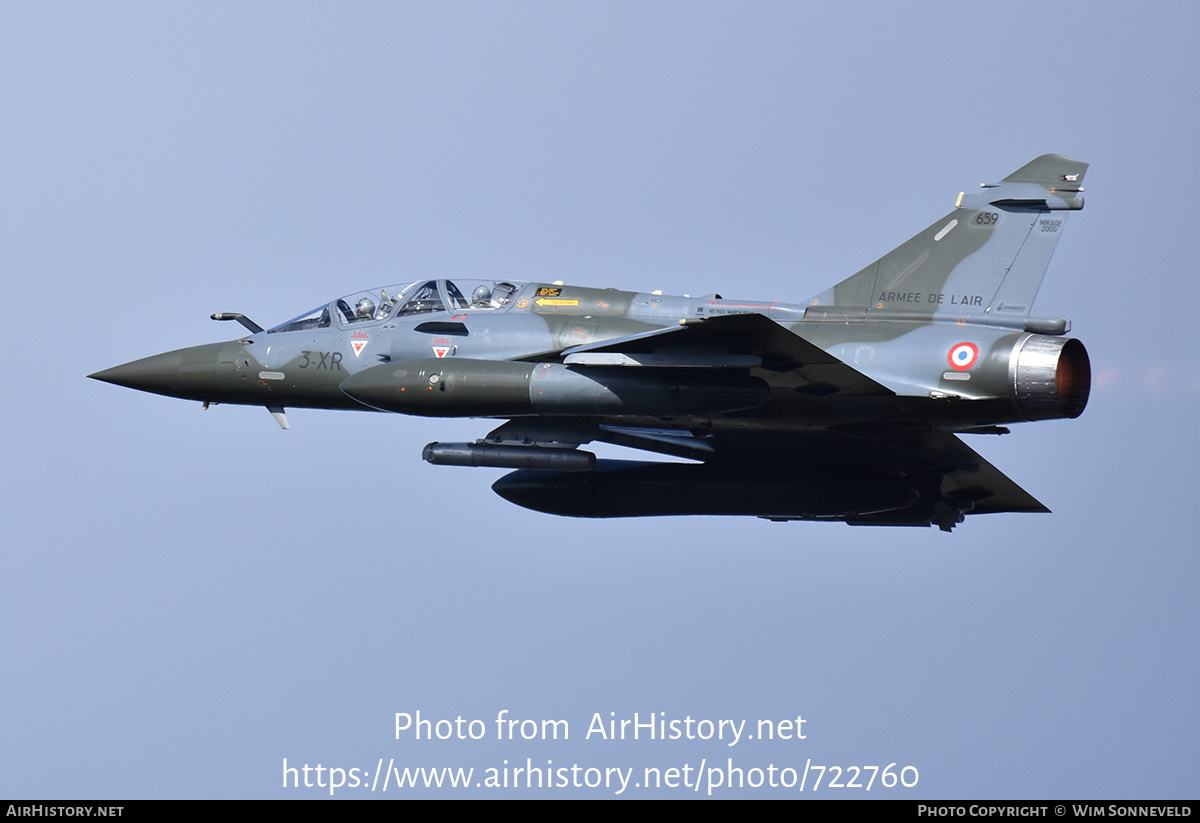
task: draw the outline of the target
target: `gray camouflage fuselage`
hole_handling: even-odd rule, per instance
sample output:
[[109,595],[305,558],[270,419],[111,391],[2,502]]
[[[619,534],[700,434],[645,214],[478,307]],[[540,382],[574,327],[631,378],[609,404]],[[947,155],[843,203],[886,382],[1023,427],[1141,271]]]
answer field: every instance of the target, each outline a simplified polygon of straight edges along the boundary
[[[286,428],[285,408],[376,409],[432,417],[491,417],[510,421],[474,444],[429,444],[424,454],[431,463],[518,468],[495,484],[496,492],[524,506],[553,513],[596,517],[668,514],[747,514],[774,519],[834,519],[856,524],[937,525],[948,530],[967,513],[1047,510],[953,435],[957,432],[1004,433],[1003,423],[1079,416],[1087,402],[1091,376],[1086,352],[1063,319],[1030,317],[1030,310],[1068,212],[1082,208],[1083,163],[1048,154],[972,196],[961,195],[954,211],[876,262],[804,304],[639,293],[556,284],[429,280],[350,295],[267,331],[235,314],[252,333],[236,340],[156,355],[91,375],[100,380],[189,400],[267,406]],[[700,461],[704,464],[598,461],[578,446],[598,440]]]

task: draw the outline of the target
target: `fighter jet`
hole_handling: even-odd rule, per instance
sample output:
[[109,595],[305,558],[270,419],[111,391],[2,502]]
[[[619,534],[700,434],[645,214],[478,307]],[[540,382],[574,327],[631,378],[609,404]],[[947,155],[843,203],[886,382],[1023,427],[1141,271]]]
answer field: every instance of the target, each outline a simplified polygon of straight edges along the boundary
[[[475,443],[428,443],[422,457],[434,465],[515,468],[492,485],[497,494],[523,507],[551,514],[595,518],[671,515],[747,515],[775,521],[841,521],[851,525],[936,526],[948,532],[968,514],[1049,510],[965,444],[958,435],[1005,434],[1010,423],[1080,416],[1091,391],[1089,356],[1065,319],[1031,316],[1031,308],[1069,212],[1081,209],[1085,163],[1054,154],[1039,157],[1006,177],[971,194],[961,193],[952,211],[891,252],[804,303],[705,296],[670,296],[555,283],[429,278],[343,296],[266,330],[239,313],[213,314],[213,320],[238,321],[248,333],[239,339],[155,355],[89,375],[109,383],[204,403],[264,406],[287,429],[286,408],[373,410],[420,416],[491,418],[495,427]],[[600,460],[582,447],[597,441],[672,457],[653,461]]]

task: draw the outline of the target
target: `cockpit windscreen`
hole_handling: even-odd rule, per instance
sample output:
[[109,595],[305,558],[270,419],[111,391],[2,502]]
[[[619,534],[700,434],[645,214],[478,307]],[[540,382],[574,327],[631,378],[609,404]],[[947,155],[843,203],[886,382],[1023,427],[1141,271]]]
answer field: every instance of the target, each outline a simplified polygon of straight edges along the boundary
[[524,283],[480,280],[427,280],[367,290],[347,295],[270,329],[268,333],[309,330],[329,327],[333,318],[342,326],[347,326],[439,312],[489,311],[506,308]]

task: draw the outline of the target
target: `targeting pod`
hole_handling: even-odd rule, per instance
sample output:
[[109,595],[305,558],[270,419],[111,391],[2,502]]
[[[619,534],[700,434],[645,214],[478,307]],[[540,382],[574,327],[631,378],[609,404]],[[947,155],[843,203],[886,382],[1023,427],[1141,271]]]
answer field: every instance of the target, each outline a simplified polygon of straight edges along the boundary
[[422,455],[423,459],[430,464],[472,467],[486,467],[574,472],[591,470],[595,467],[596,458],[593,453],[570,448],[502,445],[486,443],[446,443],[432,442],[425,446]]

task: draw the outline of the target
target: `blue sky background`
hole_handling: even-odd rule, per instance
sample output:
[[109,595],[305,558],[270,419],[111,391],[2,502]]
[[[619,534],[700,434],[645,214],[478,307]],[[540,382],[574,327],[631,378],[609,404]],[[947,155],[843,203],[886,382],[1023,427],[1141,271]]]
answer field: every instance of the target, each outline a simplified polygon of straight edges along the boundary
[[[1200,369],[1196,363],[1198,10],[1190,3],[823,4],[812,3],[60,4],[0,4],[0,237],[6,293],[0,576],[0,797],[322,797],[321,790],[282,790],[282,762],[373,769],[380,758],[414,766],[580,765],[666,768],[732,759],[738,767],[914,765],[917,789],[869,792],[871,797],[1196,797],[1200,756],[1196,511]],[[283,433],[262,409],[190,404],[85,380],[85,374],[153,353],[236,336],[207,315],[238,310],[269,326],[346,292],[425,276],[489,277],[801,301],[862,267],[950,210],[959,191],[998,179],[1046,151],[1088,160],[1087,209],[1071,218],[1034,313],[1070,317],[1091,355],[1096,382],[1086,414],[967,442],[1054,510],[1054,515],[973,516],[953,533],[720,518],[595,521],[554,518],[510,506],[488,490],[500,471],[430,467],[419,459],[425,442],[480,437],[489,423],[299,410]],[[803,742],[599,741],[582,739],[594,712],[716,719],[806,718]],[[491,721],[502,708],[516,718],[569,720],[570,742],[394,740],[393,713]],[[605,789],[533,793],[610,797]]]

